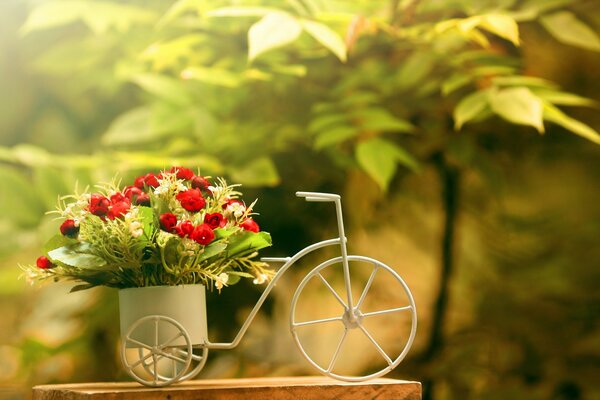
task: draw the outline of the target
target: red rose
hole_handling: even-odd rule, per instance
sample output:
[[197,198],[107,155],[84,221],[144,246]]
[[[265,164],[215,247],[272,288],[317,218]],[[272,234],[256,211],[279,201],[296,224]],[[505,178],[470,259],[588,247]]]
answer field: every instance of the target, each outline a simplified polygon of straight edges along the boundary
[[179,179],[190,180],[194,178],[195,176],[194,172],[190,169],[179,166],[177,167],[172,167],[169,172],[174,173],[176,172],[176,177]]
[[119,218],[125,215],[129,209],[131,204],[130,203],[128,199],[125,200],[127,201],[123,201],[113,204],[110,209],[108,213],[107,217],[112,220],[116,218]]
[[199,189],[189,189],[189,190],[181,192],[176,195],[176,199],[180,201],[181,204],[184,209],[191,212],[196,212],[201,210],[205,206],[206,202],[201,193]]
[[78,223],[72,219],[67,219],[61,224],[60,229],[61,234],[68,237],[73,237],[77,236],[78,233],[80,228]]
[[55,267],[54,266],[50,260],[46,257],[45,256],[41,256],[36,260],[36,264],[38,268],[43,269],[49,269],[53,267]]
[[160,215],[159,219],[161,228],[166,231],[169,232],[174,232],[174,229],[177,224],[177,218],[174,214],[170,213],[165,213],[161,215]]
[[129,201],[129,199],[123,194],[118,192],[110,196],[110,200],[112,204],[121,203],[119,202]]
[[142,190],[144,187],[145,176],[143,175],[144,176],[140,176],[135,179],[134,182],[133,186],[134,186],[139,189]]
[[151,206],[151,201],[149,195],[145,193],[141,193],[136,199],[135,202],[137,205],[144,206]]
[[124,189],[123,193],[129,200],[133,201],[135,197],[139,196],[143,193],[141,189],[135,186],[128,186]]
[[191,184],[192,188],[198,189],[205,190],[210,186],[210,184],[206,178],[200,176],[196,176],[191,180]]
[[259,226],[252,218],[249,218],[240,224],[241,229],[242,228],[248,231],[255,232],[255,233],[260,231],[260,227]]
[[191,221],[187,220],[180,223],[180,224],[175,227],[175,230],[178,235],[183,238],[183,237],[191,235],[194,230],[194,227]]
[[102,217],[108,213],[110,204],[110,200],[104,196],[99,194],[92,194],[90,198],[89,211],[93,214]]
[[213,213],[211,214],[206,214],[204,219],[204,223],[209,224],[210,228],[214,229],[225,226],[226,222],[226,221],[221,213]]
[[148,186],[155,188],[159,186],[158,178],[160,177],[152,173],[148,173],[148,174],[144,176],[144,183]]
[[197,226],[194,230],[190,236],[191,239],[202,245],[207,245],[214,239],[215,235],[212,229],[208,224],[202,224]]

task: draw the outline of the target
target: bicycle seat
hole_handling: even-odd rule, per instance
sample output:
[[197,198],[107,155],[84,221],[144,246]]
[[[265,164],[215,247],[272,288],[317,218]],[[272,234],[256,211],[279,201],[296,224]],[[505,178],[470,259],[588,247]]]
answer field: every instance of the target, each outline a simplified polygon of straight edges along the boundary
[[314,192],[304,192],[300,191],[295,193],[297,197],[304,197],[306,201],[313,202],[321,202],[336,201],[342,198],[337,194],[326,193]]

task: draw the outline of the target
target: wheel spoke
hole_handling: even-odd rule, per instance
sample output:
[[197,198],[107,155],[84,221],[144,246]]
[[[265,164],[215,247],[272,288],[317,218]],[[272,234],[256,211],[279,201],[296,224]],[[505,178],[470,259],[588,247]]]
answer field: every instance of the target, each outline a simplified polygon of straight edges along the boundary
[[163,357],[185,364],[187,360],[177,357],[174,355],[158,350],[158,354]]
[[149,353],[145,356],[139,360],[135,362],[136,363],[130,365],[130,368],[134,368],[144,362],[149,358],[154,356],[153,352]]
[[371,286],[377,272],[379,268],[376,264],[371,274],[356,305],[356,309],[359,309],[367,294]]
[[294,327],[298,327],[310,325],[323,323],[337,321],[341,321],[343,317],[331,317],[333,318],[328,318],[317,320],[308,321],[296,323],[293,324]]
[[182,332],[180,331],[177,335],[169,340],[165,343],[158,347],[161,349],[165,349],[164,348],[169,346],[170,344],[179,338],[184,336]]
[[158,343],[159,337],[159,318],[157,317],[156,316],[154,320],[155,324],[154,323],[155,331],[155,346],[157,346],[160,344]]
[[345,308],[343,309],[348,308],[342,299],[333,288],[321,274],[322,273],[317,273],[317,275],[327,287],[335,297],[340,304]]
[[[192,360],[197,361],[201,361],[204,357],[201,355],[197,355],[192,352],[191,355]],[[189,353],[188,353],[182,349],[176,349],[177,353],[180,355],[187,357]]]
[[157,358],[155,353],[152,353],[153,363],[153,367],[154,383],[156,384],[158,380],[157,362]]
[[348,329],[344,329],[343,335],[342,336],[338,344],[333,356],[327,369],[327,372],[331,372],[334,366],[339,354],[339,352],[346,337],[348,332]]
[[130,342],[148,350],[152,350],[152,346],[150,346],[139,341],[131,338],[126,338],[126,342]]
[[373,344],[376,348],[378,352],[382,355],[388,364],[392,366],[393,362],[391,359],[385,352],[377,342],[369,333],[364,327],[362,324],[357,325],[367,337]]
[[367,317],[392,313],[411,310],[413,306],[405,306],[403,307],[395,308],[377,311],[364,313],[362,315],[363,317]]

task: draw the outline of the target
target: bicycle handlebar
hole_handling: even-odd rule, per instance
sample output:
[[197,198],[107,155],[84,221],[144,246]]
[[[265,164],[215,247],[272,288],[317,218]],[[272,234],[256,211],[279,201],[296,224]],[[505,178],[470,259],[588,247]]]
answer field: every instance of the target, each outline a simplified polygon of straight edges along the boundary
[[304,197],[306,201],[313,202],[323,202],[336,201],[340,199],[340,196],[336,194],[325,193],[313,192],[299,192],[295,192],[297,197]]

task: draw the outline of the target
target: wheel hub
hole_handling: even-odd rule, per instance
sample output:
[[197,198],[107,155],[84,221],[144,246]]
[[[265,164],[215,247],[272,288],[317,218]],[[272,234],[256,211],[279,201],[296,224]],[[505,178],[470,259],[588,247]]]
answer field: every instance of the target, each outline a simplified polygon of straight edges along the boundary
[[357,328],[362,321],[363,317],[362,313],[357,309],[352,310],[346,309],[342,317],[342,321],[347,329],[352,329]]

